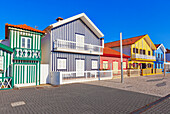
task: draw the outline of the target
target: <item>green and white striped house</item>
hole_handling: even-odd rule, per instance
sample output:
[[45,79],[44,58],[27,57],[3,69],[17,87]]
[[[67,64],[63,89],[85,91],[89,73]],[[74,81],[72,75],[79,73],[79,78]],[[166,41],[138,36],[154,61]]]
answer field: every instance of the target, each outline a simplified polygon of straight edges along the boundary
[[8,89],[13,87],[13,83],[12,82],[13,80],[11,70],[12,72],[11,62],[12,64],[12,58],[11,60],[12,56],[13,50],[9,47],[0,43],[0,89]]
[[41,54],[41,39],[45,32],[43,31],[38,30],[26,25],[27,24],[21,25],[16,25],[6,24],[5,27],[5,38],[6,40],[2,42],[4,44],[10,47],[13,51],[11,59],[11,63],[13,64],[12,69],[12,73],[14,80],[14,85],[18,87],[35,85],[39,85],[40,83],[40,72]]

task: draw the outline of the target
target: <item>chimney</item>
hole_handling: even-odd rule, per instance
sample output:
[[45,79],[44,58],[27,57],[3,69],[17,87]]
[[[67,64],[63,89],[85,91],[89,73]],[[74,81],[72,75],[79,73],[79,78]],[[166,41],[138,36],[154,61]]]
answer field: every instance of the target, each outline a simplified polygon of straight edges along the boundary
[[59,22],[65,19],[62,19],[64,18],[59,17],[55,20]]
[[101,40],[101,45],[104,49],[104,38],[99,39]]

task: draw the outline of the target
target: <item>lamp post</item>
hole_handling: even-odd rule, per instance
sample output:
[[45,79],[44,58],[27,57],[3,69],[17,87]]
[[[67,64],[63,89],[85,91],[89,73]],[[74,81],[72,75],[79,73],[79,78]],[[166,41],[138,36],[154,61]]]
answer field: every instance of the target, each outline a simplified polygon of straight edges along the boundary
[[123,57],[122,53],[123,55],[122,44],[122,31],[120,34],[120,46],[121,58],[121,83],[123,83],[124,82],[123,77]]

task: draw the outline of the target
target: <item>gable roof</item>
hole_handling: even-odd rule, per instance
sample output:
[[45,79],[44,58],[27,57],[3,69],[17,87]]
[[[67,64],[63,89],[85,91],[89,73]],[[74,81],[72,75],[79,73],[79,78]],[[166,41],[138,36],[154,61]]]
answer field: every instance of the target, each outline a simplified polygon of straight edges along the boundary
[[[131,37],[133,38],[124,39],[122,40],[122,44],[123,46],[128,45],[134,44],[136,42],[140,39],[144,37],[145,36],[147,35],[140,35],[142,36]],[[107,43],[105,43],[106,48],[107,47],[116,47],[120,46],[120,41],[121,40]]]
[[162,44],[155,44],[156,48],[157,48]]
[[14,25],[6,23],[5,26],[5,27],[9,28],[8,27],[20,28],[21,29],[28,30],[36,32],[43,33],[44,35],[45,31],[42,31],[29,26],[25,24],[21,25],[23,24],[19,25]]
[[[104,47],[103,51],[103,55],[102,56],[116,57],[121,57],[121,53],[108,47]],[[123,54],[123,57],[125,58],[129,58],[131,57],[125,54]]]
[[[123,46],[130,45],[134,44],[135,43],[139,40],[141,39],[145,39],[145,41],[149,44],[151,44],[151,48],[154,50],[156,50],[156,47],[155,46],[149,37],[148,34],[146,34],[144,35],[138,36],[126,39],[124,39],[122,40],[122,44]],[[109,48],[114,47],[119,47],[120,45],[120,39],[119,41],[109,42],[110,43],[105,43],[105,47],[111,47]]]
[[155,45],[158,51],[159,48],[163,49],[161,50],[167,52],[167,51],[163,44],[155,44]]
[[43,30],[45,31],[49,29],[51,29],[62,25],[75,20],[77,19],[81,19],[91,30],[92,31],[97,35],[95,36],[98,36],[100,38],[104,36],[103,34],[95,25],[87,16],[85,13],[80,13],[82,14],[79,14],[75,16],[65,19],[50,25],[50,28],[49,26],[45,29]]

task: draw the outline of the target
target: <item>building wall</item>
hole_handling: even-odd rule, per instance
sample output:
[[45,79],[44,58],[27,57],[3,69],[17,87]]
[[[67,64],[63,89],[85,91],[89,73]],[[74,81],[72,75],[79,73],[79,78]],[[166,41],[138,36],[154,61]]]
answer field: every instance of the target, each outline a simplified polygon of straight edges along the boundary
[[41,50],[42,54],[41,61],[42,64],[49,64],[50,62],[50,53],[51,55],[50,46],[50,34],[47,34],[43,39],[42,37],[41,44]]
[[60,26],[52,29],[52,41],[54,41],[58,39],[70,41],[72,41],[76,42],[76,34],[80,34],[85,35],[85,39],[84,43],[95,45],[100,45],[100,40],[86,25],[79,19],[78,19]]
[[[110,69],[110,64],[114,65],[113,64],[113,62],[118,62],[118,70],[121,70],[121,58],[116,57],[112,57],[100,56],[100,69],[103,69],[103,61],[108,61],[108,69]],[[128,66],[128,59],[127,58],[123,58],[123,62],[126,62],[126,68],[123,69],[126,70]],[[113,65],[112,68],[113,70]]]
[[[99,56],[97,55],[92,55],[80,54],[72,53],[56,52],[52,52],[52,59],[53,63],[52,61],[52,66],[51,70],[54,71],[76,71],[76,59],[81,59],[85,60],[85,69],[83,70],[91,71],[92,69],[92,60],[97,60],[99,65]],[[66,70],[58,70],[57,67],[57,58],[64,58],[68,59],[66,61],[67,66],[66,64]]]
[[[131,56],[131,45],[126,45],[128,46],[123,46],[123,53],[129,56]],[[116,50],[116,51],[120,52],[120,47],[112,47],[112,49]]]
[[[10,75],[10,70],[13,70],[9,68],[10,64],[12,64],[12,54],[6,51],[0,49],[0,56],[3,57],[3,69],[0,69],[4,71],[4,73],[0,73],[0,78],[5,77],[9,77]],[[1,81],[1,80],[0,79],[0,81]]]
[[170,53],[166,53],[166,60],[169,61],[170,61]]
[[[163,69],[164,69],[164,53],[162,49],[160,48],[156,50],[156,61],[154,63],[154,68]],[[161,54],[163,58],[162,59],[161,61]],[[158,54],[160,54],[159,58],[158,55]]]
[[10,31],[9,33],[10,39],[10,47],[13,48],[21,48],[21,36],[23,36],[27,37],[32,38],[31,43],[31,49],[33,49],[40,50],[41,44],[41,34],[36,32],[33,32],[25,30],[13,28],[9,27]]
[[143,39],[141,39],[134,44],[132,44],[131,51],[133,55],[133,48],[136,48],[134,47],[138,48],[138,54],[140,54],[140,49],[146,50],[145,51],[145,55],[148,55],[148,51],[150,51],[151,55],[153,55],[153,51],[146,41]]

